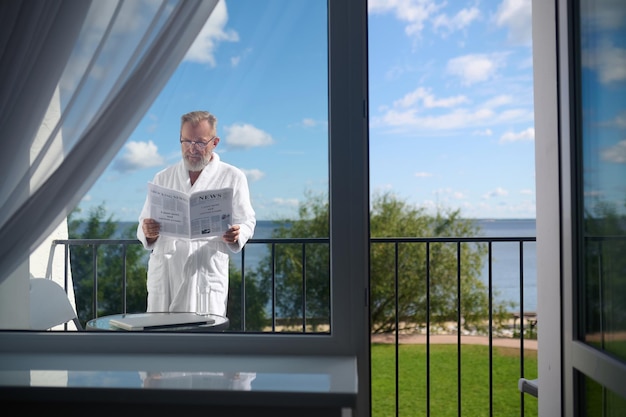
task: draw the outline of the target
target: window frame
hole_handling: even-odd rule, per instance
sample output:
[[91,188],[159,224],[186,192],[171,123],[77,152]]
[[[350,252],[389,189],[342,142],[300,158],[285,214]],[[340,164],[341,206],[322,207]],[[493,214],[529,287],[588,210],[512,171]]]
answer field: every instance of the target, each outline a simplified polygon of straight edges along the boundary
[[589,347],[581,340],[579,306],[581,266],[578,260],[580,253],[581,225],[579,221],[583,206],[580,192],[582,183],[579,144],[580,90],[577,85],[577,68],[576,55],[579,51],[575,41],[578,29],[575,24],[575,8],[580,3],[561,0],[546,2],[535,0],[533,4],[534,72],[537,186],[537,250],[538,314],[542,319],[538,331],[538,339],[541,346],[538,367],[541,383],[541,394],[539,398],[539,415],[578,415],[584,412],[581,406],[581,375],[587,375],[617,393],[624,393],[623,376],[626,366],[600,350]]
[[245,334],[229,333],[207,334],[160,334],[88,332],[22,332],[6,331],[0,332],[0,344],[4,349],[22,352],[48,352],[71,353],[78,352],[103,353],[255,354],[342,355],[363,355],[369,345],[369,312],[368,291],[369,251],[369,175],[367,105],[367,9],[365,1],[342,1],[328,0],[329,140],[329,179],[331,278],[331,334]]

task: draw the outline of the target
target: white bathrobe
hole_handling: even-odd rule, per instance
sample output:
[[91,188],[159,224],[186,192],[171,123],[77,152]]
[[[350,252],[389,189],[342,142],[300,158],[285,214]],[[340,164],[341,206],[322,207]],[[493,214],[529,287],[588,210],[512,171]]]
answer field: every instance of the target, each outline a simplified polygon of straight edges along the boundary
[[228,244],[223,242],[221,236],[198,239],[178,239],[161,235],[153,245],[148,245],[142,229],[143,219],[151,217],[147,198],[139,219],[137,237],[151,253],[148,266],[147,288],[148,294],[147,312],[196,311],[196,285],[201,280],[209,283],[211,290],[210,313],[226,316],[229,282],[228,278],[229,252],[238,253],[253,235],[256,223],[255,213],[251,205],[247,180],[242,171],[235,167],[220,161],[218,154],[214,152],[211,162],[204,168],[196,182],[192,185],[187,171],[182,160],[178,164],[171,166],[156,174],[153,180],[154,184],[188,193],[207,189],[233,188],[233,201],[232,224],[240,224],[240,234],[237,243]]

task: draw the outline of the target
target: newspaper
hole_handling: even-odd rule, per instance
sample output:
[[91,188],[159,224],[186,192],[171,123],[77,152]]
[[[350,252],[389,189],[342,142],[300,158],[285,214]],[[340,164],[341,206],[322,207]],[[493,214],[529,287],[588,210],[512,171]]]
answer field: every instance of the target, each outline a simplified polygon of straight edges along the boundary
[[175,190],[159,186],[149,181],[148,186],[148,201],[150,209],[150,217],[159,222],[161,227],[160,235],[192,239],[223,235],[232,223],[232,206],[233,188],[228,188],[195,192],[189,195]]

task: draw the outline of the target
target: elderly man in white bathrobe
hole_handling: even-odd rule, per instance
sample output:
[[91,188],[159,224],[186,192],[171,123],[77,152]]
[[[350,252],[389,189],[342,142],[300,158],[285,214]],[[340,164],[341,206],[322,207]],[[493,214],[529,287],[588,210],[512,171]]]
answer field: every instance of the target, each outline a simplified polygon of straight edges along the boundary
[[153,184],[188,193],[203,190],[233,188],[232,226],[221,236],[196,239],[179,239],[160,235],[160,224],[150,217],[147,199],[139,218],[137,237],[151,253],[148,266],[147,288],[148,292],[147,312],[196,312],[197,286],[202,283],[210,285],[210,296],[209,309],[211,314],[226,315],[229,282],[228,278],[229,252],[238,253],[253,235],[256,223],[255,213],[251,205],[247,179],[241,170],[222,161],[214,151],[220,140],[217,136],[217,120],[214,115],[204,111],[195,111],[182,116],[180,137],[183,160],[155,174]]

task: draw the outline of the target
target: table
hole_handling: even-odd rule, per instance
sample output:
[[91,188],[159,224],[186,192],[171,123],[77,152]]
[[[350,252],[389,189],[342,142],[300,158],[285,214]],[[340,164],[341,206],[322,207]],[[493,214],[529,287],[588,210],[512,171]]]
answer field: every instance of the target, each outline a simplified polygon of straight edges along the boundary
[[[95,331],[127,331],[111,325],[110,320],[115,319],[137,317],[172,315],[181,314],[174,312],[149,312],[147,313],[133,313],[109,315],[96,318],[87,322],[86,326],[86,330]],[[198,325],[196,324],[188,324],[166,327],[168,328],[146,329],[141,331],[170,331],[213,332],[226,330],[229,326],[229,318],[219,315],[211,314],[207,316],[214,319],[214,323]]]
[[[123,353],[81,350],[70,352],[62,351],[48,352],[49,347],[42,344],[18,351],[2,345],[0,357],[0,404],[19,406],[24,415],[36,415],[42,408],[60,415],[84,416],[86,408],[98,416],[133,417],[144,414],[154,417],[181,415],[206,415],[209,409],[214,416],[243,417],[270,415],[274,417],[334,417],[351,416],[356,405],[358,389],[357,357],[324,355],[285,355],[191,354],[153,353],[143,355],[132,352]],[[202,378],[199,373],[248,373],[248,384],[240,385],[217,386]],[[195,376],[184,380],[168,379],[157,385],[143,383],[140,375],[147,372],[188,372],[192,370]],[[60,383],[59,373],[64,373],[65,382]]]

